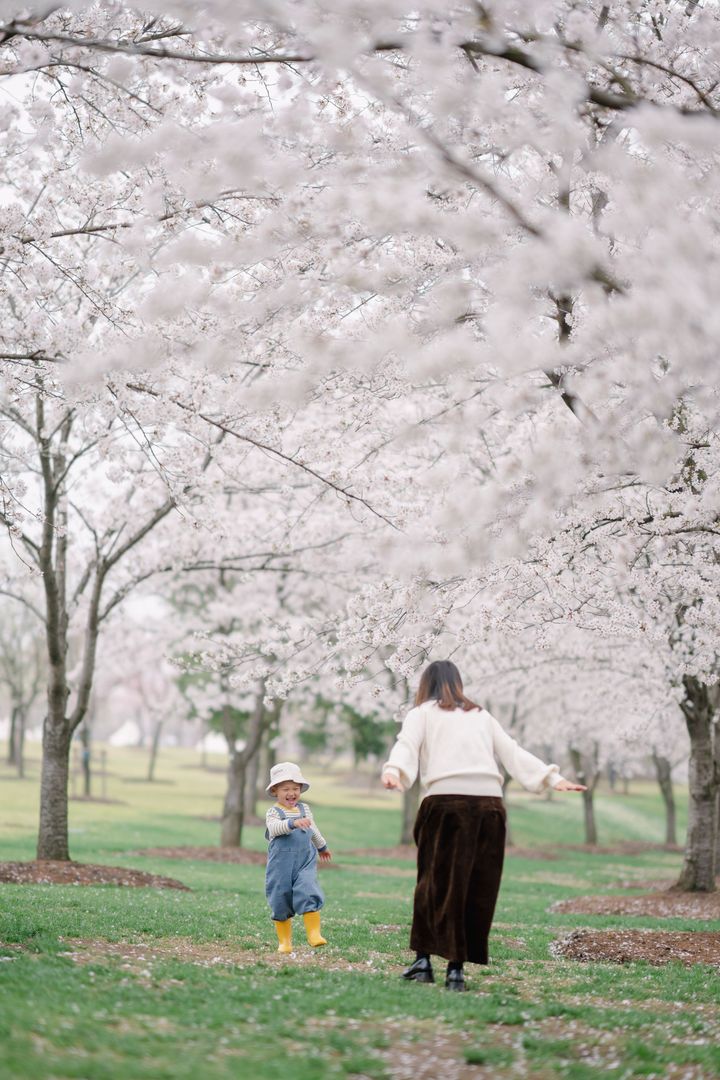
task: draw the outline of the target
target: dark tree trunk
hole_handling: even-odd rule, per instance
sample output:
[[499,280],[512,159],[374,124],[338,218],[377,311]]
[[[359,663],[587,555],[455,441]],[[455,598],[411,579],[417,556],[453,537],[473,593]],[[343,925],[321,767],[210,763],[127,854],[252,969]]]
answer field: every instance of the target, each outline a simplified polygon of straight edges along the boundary
[[37,851],[37,859],[69,860],[68,833],[68,789],[70,738],[66,725],[50,724],[46,718],[43,733],[43,752],[40,799],[40,822]]
[[148,782],[153,782],[158,754],[161,735],[164,721],[159,719],[156,724],[153,733],[149,761],[147,778]]
[[[47,686],[47,711],[44,723],[39,825],[37,850],[39,858],[69,859],[67,826],[68,814],[69,753],[72,735],[85,718],[92,688],[98,637],[102,621],[127,594],[133,583],[123,585],[101,604],[107,574],[168,515],[176,505],[174,498],[168,498],[130,532],[127,521],[119,521],[117,529],[110,529],[103,542],[96,536],[95,549],[75,583],[74,592],[68,604],[67,560],[69,539],[67,508],[68,471],[80,452],[68,462],[67,457],[74,416],[70,408],[58,424],[54,417],[49,431],[46,427],[45,387],[39,373],[36,378],[34,439],[36,443],[43,496],[41,542],[28,541],[29,553],[41,574],[45,604],[44,612]],[[88,598],[80,666],[76,685],[74,706],[69,716],[67,710],[70,691],[67,675],[67,660],[70,611],[81,596]],[[208,453],[203,469],[212,459]]]
[[586,791],[582,792],[583,800],[585,843],[589,845],[597,845],[598,841],[598,836],[594,808],[594,792],[588,787]]
[[230,756],[227,778],[227,786],[222,813],[220,846],[225,847],[241,847],[244,816],[245,764],[242,753],[233,751]]
[[87,726],[83,725],[79,732],[81,744],[81,764],[83,776],[83,793],[88,799],[91,795],[92,777],[91,761],[90,738],[90,732]]
[[269,782],[270,772],[272,768],[276,763],[277,754],[275,748],[271,743],[273,733],[268,729],[264,735],[258,753],[258,779],[257,784],[258,798],[265,798],[265,787]]
[[684,676],[685,697],[681,704],[690,738],[689,785],[689,817],[684,863],[676,886],[682,890],[711,892],[715,890],[718,782],[712,705],[706,684],[692,676]]
[[24,750],[27,709],[27,703],[16,700],[12,707],[11,714],[8,744],[7,764],[16,766],[18,778],[24,778]]
[[25,775],[24,762],[24,753],[26,729],[26,722],[27,718],[25,710],[21,708],[16,721],[15,744],[15,761],[18,777],[22,779]]
[[590,762],[578,749],[570,748],[570,756],[574,772],[578,783],[586,785],[586,790],[582,792],[584,819],[585,843],[594,846],[598,844],[598,835],[595,817],[594,804],[594,792],[599,775],[596,761],[597,747]]
[[420,783],[418,778],[413,785],[403,793],[402,808],[402,823],[400,840],[400,844],[408,845],[413,843],[413,828],[420,800]]
[[229,722],[225,732],[230,751],[230,758],[228,770],[228,782],[222,814],[220,843],[222,847],[240,847],[245,818],[245,793],[247,782],[247,771],[249,763],[257,754],[264,734],[278,719],[282,705],[278,700],[270,710],[265,707],[265,680],[261,680],[250,719],[246,743],[242,751],[236,751],[234,733]]
[[245,820],[252,823],[257,817],[256,810],[258,798],[258,794],[260,763],[261,757],[260,748],[258,748],[258,752],[252,756],[247,766],[245,787],[243,799],[244,811]]
[[677,844],[676,807],[671,776],[671,762],[653,749],[652,758],[665,809],[665,844],[673,846]]
[[10,727],[8,741],[6,761],[8,765],[17,765],[17,732],[18,714],[19,710],[17,705],[13,705],[10,718]]

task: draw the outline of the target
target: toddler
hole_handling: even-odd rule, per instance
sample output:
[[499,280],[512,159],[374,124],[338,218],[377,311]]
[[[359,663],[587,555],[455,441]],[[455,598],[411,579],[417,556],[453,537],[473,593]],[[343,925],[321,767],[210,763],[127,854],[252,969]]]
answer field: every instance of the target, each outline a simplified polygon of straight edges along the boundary
[[281,762],[272,767],[267,792],[277,801],[266,813],[266,838],[269,842],[265,889],[279,941],[278,953],[292,953],[292,916],[302,914],[309,944],[313,947],[327,944],[320,931],[320,911],[324,902],[324,896],[317,880],[317,857],[326,862],[332,858],[324,837],[316,827],[311,810],[299,797],[310,787],[298,766],[291,762]]

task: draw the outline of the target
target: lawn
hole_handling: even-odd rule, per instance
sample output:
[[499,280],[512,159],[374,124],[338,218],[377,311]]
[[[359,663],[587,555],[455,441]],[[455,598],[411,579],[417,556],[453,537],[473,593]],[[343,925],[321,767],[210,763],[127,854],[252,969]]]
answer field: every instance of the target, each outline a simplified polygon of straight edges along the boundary
[[[353,855],[354,850],[395,845],[399,835],[399,803],[367,778],[336,769],[312,773],[312,806],[335,855],[335,865],[321,874],[327,897],[323,926],[330,945],[311,953],[296,929],[297,955],[278,958],[264,898],[262,867],[152,859],[137,853],[143,847],[216,844],[223,779],[221,759],[207,772],[189,750],[162,751],[155,784],[142,783],[147,757],[141,750],[108,751],[105,803],[71,803],[71,847],[75,859],[150,870],[179,879],[193,890],[0,885],[0,1075],[6,1080],[140,1080],[255,1077],[309,1080],[337,1077],[435,1078],[440,1077],[694,1078],[720,1076],[720,1014],[717,970],[707,967],[583,964],[555,959],[548,948],[557,936],[579,926],[618,927],[624,919],[556,914],[548,910],[556,900],[617,888],[620,880],[670,878],[679,868],[679,855],[661,851],[619,856],[561,850],[553,861],[509,854],[491,942],[492,961],[488,969],[468,968],[469,994],[451,996],[440,986],[405,985],[397,976],[405,961],[414,877],[411,860]],[[582,841],[580,801],[570,796],[541,799],[510,790],[509,811],[515,844],[523,848]],[[662,812],[653,786],[636,783],[627,796],[606,792],[599,798],[598,817],[603,844],[623,839],[662,840]],[[0,859],[32,858],[37,804],[37,762],[31,762],[27,781],[0,779]],[[636,918],[632,926],[720,930],[720,923]],[[247,829],[246,846],[259,850],[265,846],[259,826]]]

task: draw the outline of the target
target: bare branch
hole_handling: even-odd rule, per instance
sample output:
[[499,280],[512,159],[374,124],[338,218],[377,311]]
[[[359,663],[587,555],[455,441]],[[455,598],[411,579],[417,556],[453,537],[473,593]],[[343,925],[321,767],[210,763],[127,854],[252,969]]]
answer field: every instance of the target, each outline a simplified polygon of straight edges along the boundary
[[[174,397],[168,399],[179,408],[188,413],[197,417],[227,435],[249,444],[306,473],[347,499],[362,504],[375,516],[384,521],[394,529],[399,528],[392,520],[377,510],[364,498],[349,491],[297,459],[248,435],[240,433],[227,426],[227,424],[196,410],[191,406]],[[128,389],[158,398],[162,396],[157,392],[138,384],[126,383]]]

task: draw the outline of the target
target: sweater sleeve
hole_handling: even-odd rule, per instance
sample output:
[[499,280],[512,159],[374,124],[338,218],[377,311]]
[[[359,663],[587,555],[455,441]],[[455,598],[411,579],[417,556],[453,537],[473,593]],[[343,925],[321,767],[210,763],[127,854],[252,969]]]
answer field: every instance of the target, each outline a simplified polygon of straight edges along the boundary
[[277,808],[273,806],[268,809],[266,813],[266,827],[268,838],[271,840],[278,836],[289,834],[291,830],[292,826],[290,819],[281,817]]
[[326,849],[328,845],[325,839],[317,827],[312,812],[309,807],[305,804],[306,815],[312,823],[311,831],[311,838],[314,845],[319,851]]
[[557,764],[547,764],[523,748],[508,734],[495,719],[491,716],[494,752],[509,774],[530,792],[538,793],[550,787],[554,787],[562,779]]
[[383,767],[383,772],[388,772],[394,775],[399,779],[405,791],[411,787],[418,775],[421,749],[425,736],[425,718],[421,708],[414,708],[407,715],[388,760]]

